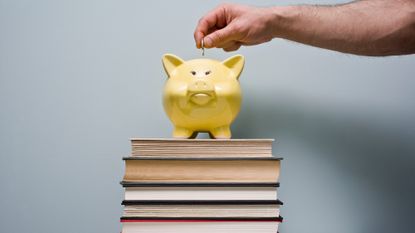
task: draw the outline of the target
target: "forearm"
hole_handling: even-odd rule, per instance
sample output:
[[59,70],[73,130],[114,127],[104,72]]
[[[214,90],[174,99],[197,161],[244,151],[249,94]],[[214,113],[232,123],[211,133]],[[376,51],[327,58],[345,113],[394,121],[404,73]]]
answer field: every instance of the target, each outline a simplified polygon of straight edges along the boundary
[[380,56],[415,53],[415,0],[366,0],[364,1],[358,1],[347,4],[334,6],[310,6],[312,5],[300,6],[276,7],[271,9],[273,17],[274,36],[287,39],[314,46],[338,51],[348,53],[373,56]]

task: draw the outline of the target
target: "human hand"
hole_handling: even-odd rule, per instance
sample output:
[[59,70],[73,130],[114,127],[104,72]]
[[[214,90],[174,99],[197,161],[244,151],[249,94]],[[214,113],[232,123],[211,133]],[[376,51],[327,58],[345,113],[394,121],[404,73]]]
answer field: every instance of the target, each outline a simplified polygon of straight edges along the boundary
[[234,51],[238,49],[243,45],[254,45],[267,42],[273,39],[273,28],[272,24],[273,20],[273,14],[270,8],[262,8],[233,4],[222,4],[215,8],[200,19],[194,33],[194,37],[197,48],[201,48],[201,42],[203,38],[204,48],[221,48],[226,51]]

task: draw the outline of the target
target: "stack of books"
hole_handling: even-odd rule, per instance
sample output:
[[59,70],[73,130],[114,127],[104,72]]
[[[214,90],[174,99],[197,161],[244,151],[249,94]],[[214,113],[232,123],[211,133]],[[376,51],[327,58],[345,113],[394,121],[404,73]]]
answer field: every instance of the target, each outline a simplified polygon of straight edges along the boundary
[[278,231],[278,226],[282,219],[279,212],[282,203],[277,197],[277,192],[281,158],[272,157],[272,139],[147,139],[132,139],[132,152],[130,156],[124,158],[125,164],[125,174],[121,183],[125,190],[123,214],[121,218],[123,233],[166,233],[170,232],[243,233],[274,233]]

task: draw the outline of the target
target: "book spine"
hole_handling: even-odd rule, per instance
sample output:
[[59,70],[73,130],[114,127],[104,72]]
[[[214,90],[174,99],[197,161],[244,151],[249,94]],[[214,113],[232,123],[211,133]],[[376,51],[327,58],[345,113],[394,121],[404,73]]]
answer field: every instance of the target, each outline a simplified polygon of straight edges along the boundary
[[284,203],[277,199],[278,200],[126,200],[122,201],[122,205],[284,205],[282,204]]
[[160,217],[156,218],[152,217],[121,217],[120,220],[122,222],[244,222],[248,221],[263,222],[281,222],[283,221],[283,217],[279,216],[280,217],[272,217],[250,218],[233,218],[235,217],[229,218],[207,218],[205,217],[201,218],[193,217],[189,218],[189,217],[184,218],[172,217]]

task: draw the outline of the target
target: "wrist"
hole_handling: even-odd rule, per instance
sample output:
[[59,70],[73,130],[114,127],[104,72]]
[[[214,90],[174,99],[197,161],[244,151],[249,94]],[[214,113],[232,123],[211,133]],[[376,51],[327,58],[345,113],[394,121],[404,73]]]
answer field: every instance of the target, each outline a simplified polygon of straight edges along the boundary
[[296,18],[298,18],[300,10],[299,7],[295,6],[277,6],[275,7],[271,7],[270,9],[272,34],[274,38],[287,38],[292,30],[294,23]]

